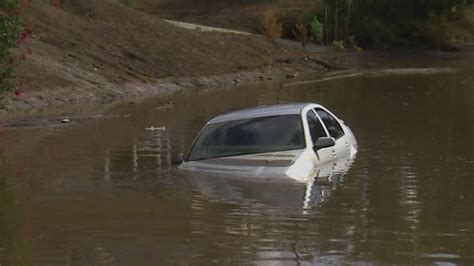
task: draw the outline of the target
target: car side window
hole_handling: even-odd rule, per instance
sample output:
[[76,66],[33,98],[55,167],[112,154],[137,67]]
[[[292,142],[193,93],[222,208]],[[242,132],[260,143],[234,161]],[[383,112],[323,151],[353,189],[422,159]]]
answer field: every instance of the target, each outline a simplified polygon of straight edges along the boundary
[[324,110],[322,109],[315,109],[315,110],[328,130],[330,136],[337,140],[338,139],[344,135],[344,132],[339,122],[339,121],[330,114]]
[[307,114],[307,118],[309,129],[313,143],[314,144],[315,144],[317,139],[321,137],[327,137],[327,135],[319,119],[316,115],[313,110],[310,110]]

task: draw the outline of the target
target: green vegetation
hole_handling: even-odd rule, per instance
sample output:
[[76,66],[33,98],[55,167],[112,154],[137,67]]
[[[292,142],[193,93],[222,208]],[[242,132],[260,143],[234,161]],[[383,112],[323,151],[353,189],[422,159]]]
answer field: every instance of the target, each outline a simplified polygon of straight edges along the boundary
[[279,10],[278,16],[283,26],[283,36],[300,38],[298,27],[302,24],[308,25],[314,41],[331,45],[335,42],[344,46],[359,49],[359,45],[368,48],[378,48],[397,45],[424,45],[436,48],[449,48],[474,39],[474,0],[360,0],[356,1],[350,0],[315,0],[314,10]]
[[311,20],[307,19],[300,19],[296,24],[293,29],[291,29],[292,36],[301,43],[302,47],[305,48],[307,44],[314,40],[319,43],[321,43],[323,39],[324,35],[324,28],[322,23],[318,20],[316,16]]
[[311,33],[314,39],[315,40],[321,43],[324,37],[324,26],[318,19],[316,15],[310,23]]
[[[293,34],[295,30],[297,24],[303,24],[310,28],[311,32],[311,28],[310,24],[314,18],[314,14],[316,14],[318,9],[306,10],[298,10],[292,9],[288,10],[284,9],[282,10],[278,10],[277,14],[281,22],[282,28],[282,36],[288,38],[292,38],[297,37]],[[310,35],[313,35],[312,31]]]
[[332,44],[332,47],[336,50],[340,51],[344,49],[345,48],[344,43],[343,41],[338,41],[334,40]]
[[3,94],[11,88],[10,80],[13,74],[12,69],[13,60],[12,55],[12,49],[17,46],[20,40],[21,27],[20,14],[20,0],[2,0],[0,3],[0,100]]
[[355,36],[354,41],[366,47],[376,48],[381,45],[392,44],[403,44],[422,43],[440,48],[451,46],[473,38],[472,30],[474,26],[472,19],[473,0],[400,0],[396,1],[384,0],[361,0],[357,1],[347,0],[324,0],[323,11],[326,19],[326,23],[330,28],[326,33],[327,40],[347,40],[351,36]]

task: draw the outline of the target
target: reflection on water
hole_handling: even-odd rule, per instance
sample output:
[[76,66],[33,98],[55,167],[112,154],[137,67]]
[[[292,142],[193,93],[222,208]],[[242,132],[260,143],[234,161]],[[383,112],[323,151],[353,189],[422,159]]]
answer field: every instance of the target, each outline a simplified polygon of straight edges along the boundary
[[[272,265],[369,263],[380,264],[428,264],[441,263],[472,264],[474,260],[474,139],[474,73],[470,58],[448,58],[413,61],[416,67],[452,67],[460,71],[427,75],[362,76],[289,87],[282,89],[276,84],[218,91],[200,91],[147,102],[139,105],[125,105],[111,111],[114,116],[67,127],[43,128],[0,131],[0,181],[0,258],[3,265],[145,265],[168,264],[245,264]],[[281,102],[318,102],[335,111],[354,131],[360,145],[357,160],[331,166],[327,170],[321,169],[318,179],[313,183],[298,186],[281,183],[257,183],[215,176],[197,178],[180,171],[170,161],[177,153],[185,151],[203,124],[211,117],[224,112],[259,105],[276,103],[279,98]],[[173,109],[165,110],[156,107],[169,100],[174,102]],[[404,62],[402,67],[411,67],[411,62]]]
[[211,173],[207,172],[188,172],[188,173],[199,192],[209,200],[215,200],[219,202],[232,203],[242,205],[248,205],[254,207],[264,207],[277,208],[286,212],[296,212],[308,214],[308,210],[315,208],[327,200],[335,189],[338,183],[343,181],[343,177],[352,163],[352,159],[340,159],[340,160],[322,165],[316,170],[317,175],[310,182],[304,183],[298,183],[291,180],[279,180],[277,181],[269,179],[259,180],[253,180],[240,175],[234,176],[227,175],[226,178],[222,178],[222,174]]
[[138,139],[129,150],[123,149],[119,154],[113,154],[109,151],[106,151],[104,167],[104,180],[117,179],[121,179],[120,174],[127,173],[131,170],[132,174],[131,176],[125,176],[122,178],[128,178],[134,180],[138,178],[139,168],[151,170],[160,176],[168,175],[171,171],[172,159],[171,139],[165,128],[160,130],[147,132],[146,138]]

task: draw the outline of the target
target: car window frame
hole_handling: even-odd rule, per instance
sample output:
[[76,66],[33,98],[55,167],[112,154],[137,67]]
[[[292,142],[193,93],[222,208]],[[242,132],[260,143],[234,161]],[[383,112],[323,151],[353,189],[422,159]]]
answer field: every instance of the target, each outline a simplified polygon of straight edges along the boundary
[[337,122],[342,131],[342,136],[341,134],[338,138],[334,138],[336,141],[344,137],[346,134],[343,126],[339,119],[329,111],[326,109],[319,106],[320,107],[315,107],[311,109],[316,113],[316,114],[323,126],[326,132],[329,137],[333,137],[330,134],[328,129],[321,117],[319,115],[317,111],[318,109],[323,111],[325,112]]
[[323,122],[315,110],[314,109],[316,108],[312,108],[308,110],[305,115],[305,119],[308,127],[308,133],[312,142],[313,146],[315,145],[315,140],[314,142],[313,138],[310,125],[309,126],[308,115],[311,112],[315,115],[322,127],[326,135],[326,137],[330,137],[329,131],[328,130]]

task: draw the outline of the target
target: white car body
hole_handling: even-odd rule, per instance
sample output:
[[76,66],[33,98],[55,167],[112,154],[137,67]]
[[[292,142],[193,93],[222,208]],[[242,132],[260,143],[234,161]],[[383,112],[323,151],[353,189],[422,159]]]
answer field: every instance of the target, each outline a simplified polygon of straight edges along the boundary
[[[232,112],[215,117],[209,121],[193,143],[193,147],[204,129],[209,125],[246,119],[293,115],[300,115],[304,137],[304,147],[300,149],[269,152],[213,158],[200,160],[188,160],[192,147],[179,167],[186,170],[212,174],[228,174],[234,176],[244,176],[254,180],[259,179],[267,180],[270,178],[276,180],[282,178],[304,183],[311,182],[316,177],[321,175],[322,165],[337,160],[353,158],[357,152],[358,146],[354,135],[349,127],[326,108],[318,104],[310,103],[296,103],[254,108]],[[315,142],[311,134],[310,125],[314,125],[314,121],[308,121],[308,117],[317,117],[328,139],[334,130],[330,132],[325,122],[333,129],[338,128],[343,130],[343,136],[340,130],[334,146],[315,150]],[[330,121],[321,119],[321,115],[327,118],[327,113],[334,119]]]

